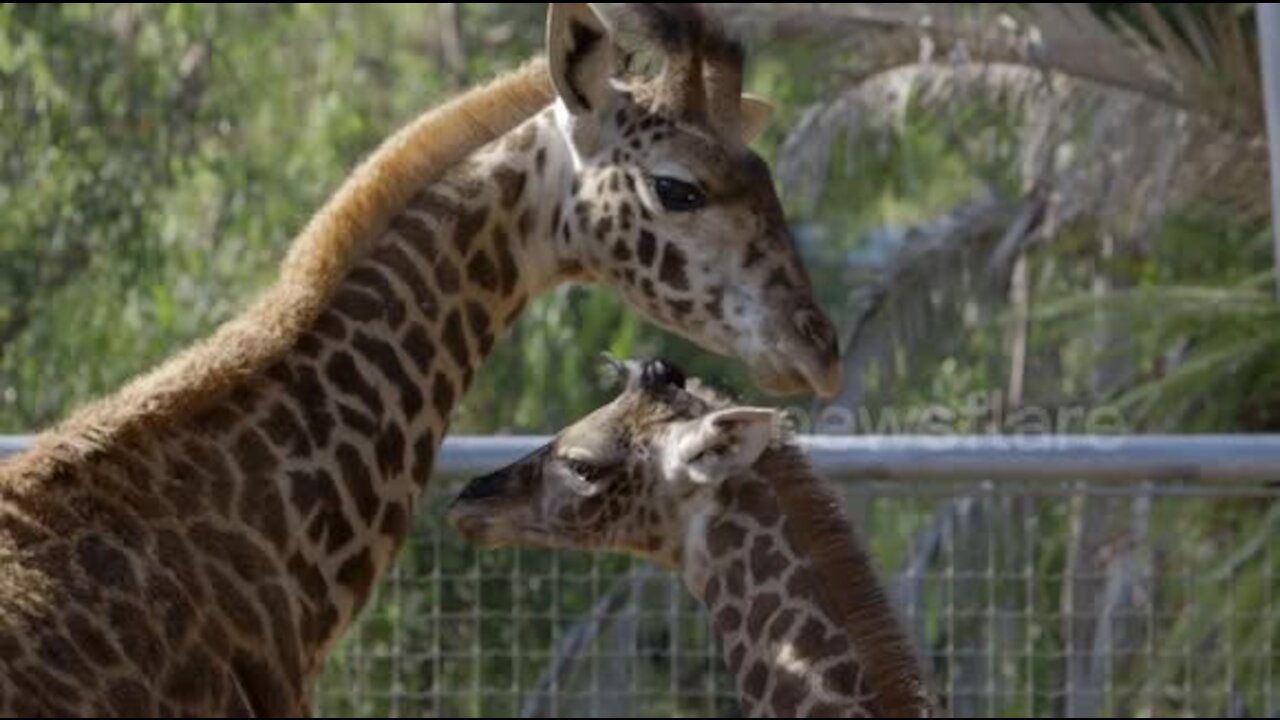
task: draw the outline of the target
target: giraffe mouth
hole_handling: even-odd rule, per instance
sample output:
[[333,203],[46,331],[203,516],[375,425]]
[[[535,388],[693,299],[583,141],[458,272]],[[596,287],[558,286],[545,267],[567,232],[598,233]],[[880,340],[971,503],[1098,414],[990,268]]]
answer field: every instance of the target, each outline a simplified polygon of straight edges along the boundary
[[480,543],[485,536],[491,524],[488,519],[477,513],[462,511],[455,507],[450,509],[447,519],[451,527],[466,540],[473,543]]
[[738,353],[746,362],[751,372],[753,381],[761,390],[776,396],[788,396],[812,393],[826,400],[832,400],[840,393],[843,383],[843,371],[836,332],[828,317],[814,304],[806,302],[794,309],[774,309],[759,324],[742,330],[743,342],[738,343]]
[[450,509],[447,519],[452,528],[468,542],[488,550],[515,547],[530,547],[548,549],[573,549],[578,547],[568,539],[559,537],[543,528],[526,522],[512,523],[506,518],[501,510],[494,507],[456,505]]
[[773,346],[773,352],[761,354],[748,363],[753,382],[764,392],[781,397],[799,395],[811,392],[825,400],[831,400],[839,394],[843,385],[843,369],[837,354],[815,352],[783,338]]
[[474,500],[458,497],[449,508],[446,519],[450,526],[466,541],[486,549],[494,549],[517,546],[553,546],[554,541],[550,534],[525,512],[523,506],[497,498]]
[[497,549],[513,546],[523,541],[526,533],[506,527],[496,517],[480,512],[455,513],[451,512],[449,518],[450,524],[463,539],[470,543],[486,549]]
[[771,364],[757,365],[751,369],[753,382],[763,391],[772,395],[782,397],[799,395],[811,392],[825,400],[830,400],[837,396],[842,386],[842,370],[838,363],[823,368],[811,367],[802,367],[794,369],[781,369]]
[[468,502],[460,499],[455,501],[448,511],[447,520],[451,527],[468,542],[488,548],[493,548],[509,545],[511,541],[502,539],[511,533],[507,532],[503,520],[505,515],[500,503],[490,501],[480,502]]

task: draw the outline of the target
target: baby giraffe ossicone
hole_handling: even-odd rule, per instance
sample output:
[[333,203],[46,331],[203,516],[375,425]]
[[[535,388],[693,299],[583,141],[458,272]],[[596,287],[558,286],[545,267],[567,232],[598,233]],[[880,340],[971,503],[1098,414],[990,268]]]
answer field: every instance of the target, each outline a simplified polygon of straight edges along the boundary
[[554,441],[508,467],[468,483],[450,510],[450,522],[465,538],[487,547],[520,546],[636,554],[679,572],[688,589],[705,605],[744,710],[751,717],[926,717],[934,713],[921,670],[869,557],[844,516],[837,494],[813,473],[799,448],[778,438],[776,416],[772,410],[735,406],[694,382],[686,383],[681,371],[666,362],[621,363],[626,385],[619,397],[562,431]]

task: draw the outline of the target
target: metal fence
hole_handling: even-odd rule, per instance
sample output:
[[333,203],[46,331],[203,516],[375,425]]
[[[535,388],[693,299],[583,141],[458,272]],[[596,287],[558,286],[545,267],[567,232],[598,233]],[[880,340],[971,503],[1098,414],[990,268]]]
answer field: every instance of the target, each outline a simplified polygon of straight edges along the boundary
[[[851,515],[873,547],[948,713],[957,717],[1049,717],[1146,716],[1275,717],[1280,704],[1280,437],[1006,438],[806,438],[814,463],[845,490]],[[499,466],[535,446],[538,439],[451,439],[443,450],[430,502],[393,572],[337,653],[316,694],[316,712],[335,716],[732,717],[738,715],[731,684],[720,665],[706,619],[675,578],[629,559],[531,551],[478,552],[458,540],[441,520],[442,507],[465,475]]]

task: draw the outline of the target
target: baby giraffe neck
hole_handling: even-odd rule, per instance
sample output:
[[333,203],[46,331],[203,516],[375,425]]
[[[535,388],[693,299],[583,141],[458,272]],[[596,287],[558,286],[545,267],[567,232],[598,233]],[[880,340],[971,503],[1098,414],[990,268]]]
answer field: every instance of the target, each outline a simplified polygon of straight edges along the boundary
[[[920,717],[929,714],[920,674],[895,617],[886,606],[872,608],[884,630],[863,636],[853,633],[840,608],[828,601],[823,569],[814,564],[803,525],[811,520],[789,516],[769,480],[754,473],[725,481],[717,508],[707,517],[701,539],[695,538],[686,556],[685,581],[707,607],[726,664],[733,675],[745,713],[754,717]],[[886,674],[892,674],[914,693],[906,704],[884,695]],[[868,562],[861,577],[847,576],[850,595],[864,595],[859,585],[879,583]],[[874,667],[888,653],[908,659],[909,665],[883,668]],[[778,463],[777,450],[757,463],[757,470]],[[843,525],[841,530],[851,539],[849,526]]]

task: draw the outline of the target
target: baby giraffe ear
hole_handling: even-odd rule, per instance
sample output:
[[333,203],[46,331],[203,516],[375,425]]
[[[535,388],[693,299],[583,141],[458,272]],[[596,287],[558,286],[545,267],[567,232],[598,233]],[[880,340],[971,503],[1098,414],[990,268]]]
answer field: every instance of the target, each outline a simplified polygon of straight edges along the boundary
[[572,115],[577,116],[598,112],[605,105],[609,90],[609,81],[614,68],[613,45],[607,27],[588,3],[550,3],[547,36],[547,48],[551,77],[556,92]]
[[723,482],[729,475],[746,469],[753,465],[773,439],[778,415],[772,410],[761,408],[734,408],[713,413],[682,427],[676,440],[675,458],[685,471],[685,476],[694,483],[708,485]]
[[760,136],[767,127],[774,113],[774,106],[768,101],[755,95],[745,94],[742,98],[741,116],[741,138],[744,144],[750,144]]

